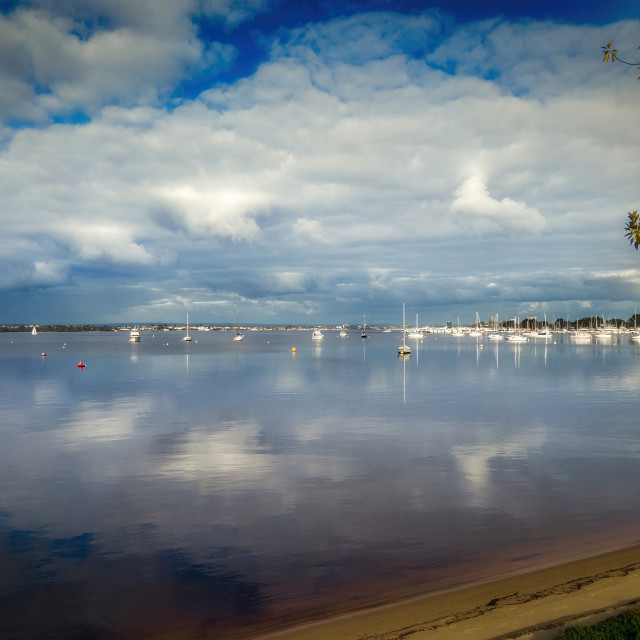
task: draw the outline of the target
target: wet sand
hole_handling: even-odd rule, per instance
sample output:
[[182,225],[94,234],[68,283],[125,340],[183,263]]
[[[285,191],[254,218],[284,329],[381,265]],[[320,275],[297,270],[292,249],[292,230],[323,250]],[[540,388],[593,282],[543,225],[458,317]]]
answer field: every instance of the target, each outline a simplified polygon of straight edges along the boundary
[[522,640],[545,640],[553,638],[565,628],[579,623],[589,624],[640,605],[640,545],[624,549],[474,585],[429,595],[418,596],[402,601],[323,618],[283,630],[265,631],[251,637],[269,640],[450,640],[458,639],[481,640],[518,638]]

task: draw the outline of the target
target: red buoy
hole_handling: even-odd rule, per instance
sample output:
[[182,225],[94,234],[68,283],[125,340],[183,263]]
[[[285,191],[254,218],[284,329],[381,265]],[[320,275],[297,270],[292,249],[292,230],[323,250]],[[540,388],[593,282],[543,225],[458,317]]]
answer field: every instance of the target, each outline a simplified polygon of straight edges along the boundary
[[86,365],[81,360],[77,365],[78,368],[84,368]]
[[42,357],[45,357],[46,355],[45,351],[44,353],[43,351],[41,354]]

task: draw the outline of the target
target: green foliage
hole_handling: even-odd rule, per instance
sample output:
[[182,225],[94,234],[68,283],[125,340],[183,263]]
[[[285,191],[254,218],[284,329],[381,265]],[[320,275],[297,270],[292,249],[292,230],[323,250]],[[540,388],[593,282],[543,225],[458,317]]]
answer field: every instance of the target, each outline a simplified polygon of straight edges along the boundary
[[[638,223],[638,215],[637,210],[628,214],[628,222],[625,228],[627,232],[625,235],[636,250],[640,244],[640,229]],[[613,63],[617,60],[626,65],[636,67],[640,67],[640,62],[632,62],[626,61],[618,57],[617,50],[613,48],[613,41],[609,41],[607,44],[601,47],[603,54],[603,62],[606,63],[610,61]]]
[[[107,325],[90,325],[85,324],[81,325],[36,325],[39,332],[77,332],[100,331],[114,331],[114,327]],[[0,332],[31,332],[33,325],[7,325],[5,326],[0,326]]]
[[578,625],[568,629],[557,637],[556,640],[640,640],[640,609],[636,609],[591,626]]
[[625,230],[628,232],[624,235],[629,239],[630,244],[637,250],[640,243],[640,228],[639,224],[640,220],[637,210],[632,212],[628,213],[628,221]]

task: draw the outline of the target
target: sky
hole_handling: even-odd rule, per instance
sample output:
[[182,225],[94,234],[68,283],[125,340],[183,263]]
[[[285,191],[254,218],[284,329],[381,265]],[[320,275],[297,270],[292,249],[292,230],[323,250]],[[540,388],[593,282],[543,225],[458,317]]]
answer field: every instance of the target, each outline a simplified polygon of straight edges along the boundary
[[638,67],[603,63],[601,47],[611,40],[623,60],[640,61],[640,14],[636,0],[603,3],[495,0],[390,1],[386,0],[40,0],[0,2],[0,324],[181,323],[233,324],[269,324],[320,325],[401,323],[403,302],[409,319],[418,313],[421,325],[502,317],[631,317],[640,303],[640,254],[623,237],[627,213],[640,207],[640,129],[637,124],[640,84]]

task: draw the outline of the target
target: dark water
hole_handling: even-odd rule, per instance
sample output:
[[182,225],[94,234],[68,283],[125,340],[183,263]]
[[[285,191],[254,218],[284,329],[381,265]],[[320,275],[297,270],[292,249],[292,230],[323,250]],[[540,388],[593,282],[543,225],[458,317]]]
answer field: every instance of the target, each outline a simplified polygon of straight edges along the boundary
[[360,603],[387,593],[433,588],[465,580],[465,571],[517,567],[558,548],[588,549],[635,542],[640,538],[640,422],[637,409],[640,384],[640,350],[625,335],[605,344],[576,345],[559,335],[550,342],[518,345],[430,334],[405,361],[396,356],[399,334],[374,333],[364,342],[357,331],[344,340],[329,331],[320,347],[312,344],[310,332],[248,332],[243,343],[233,343],[231,332],[192,333],[193,343],[180,342],[181,333],[143,333],[140,344],[129,344],[126,333],[82,334],[0,334],[0,637],[20,639],[167,637],[176,631],[184,638],[221,638],[255,623]]

